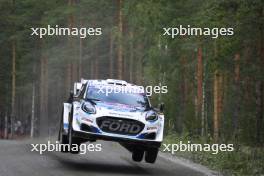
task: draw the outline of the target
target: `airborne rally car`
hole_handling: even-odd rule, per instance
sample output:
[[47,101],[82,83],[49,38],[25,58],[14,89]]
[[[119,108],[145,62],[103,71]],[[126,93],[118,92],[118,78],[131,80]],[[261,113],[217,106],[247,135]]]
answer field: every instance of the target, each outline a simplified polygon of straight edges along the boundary
[[[67,103],[64,102],[60,126],[59,139],[62,144],[69,144],[69,146],[78,145],[88,141],[93,142],[97,140],[105,140],[118,142],[132,153],[132,159],[137,162],[141,162],[145,153],[145,161],[149,163],[154,163],[157,157],[158,151],[159,148],[163,139],[164,118],[163,111],[163,104],[160,105],[159,110],[152,107],[147,96],[141,86],[134,85],[121,80],[115,80],[111,79],[103,80],[85,80],[83,79],[79,82],[74,84],[74,90],[71,94]],[[68,150],[72,153],[78,153],[78,151]]]

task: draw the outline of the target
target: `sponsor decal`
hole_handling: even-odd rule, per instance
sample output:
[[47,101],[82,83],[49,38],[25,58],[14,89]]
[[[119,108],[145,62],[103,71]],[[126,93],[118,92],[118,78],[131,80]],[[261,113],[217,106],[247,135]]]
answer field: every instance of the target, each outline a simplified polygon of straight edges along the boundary
[[119,133],[125,132],[123,133],[137,134],[141,131],[141,127],[137,124],[135,124],[123,122],[123,120],[104,120],[100,126],[101,129],[106,131],[117,132],[121,132]]

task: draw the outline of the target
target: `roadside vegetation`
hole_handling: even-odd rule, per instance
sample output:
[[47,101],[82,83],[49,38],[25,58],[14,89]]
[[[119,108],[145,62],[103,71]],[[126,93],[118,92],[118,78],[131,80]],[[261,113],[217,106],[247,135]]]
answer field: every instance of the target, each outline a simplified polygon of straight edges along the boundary
[[[217,154],[212,154],[212,152],[199,151],[195,152],[185,151],[177,151],[173,154],[178,157],[184,158],[203,165],[211,169],[219,172],[224,175],[231,176],[231,175],[238,176],[250,176],[261,175],[264,171],[263,163],[264,161],[264,153],[263,148],[259,147],[255,147],[245,146],[237,144],[235,147],[235,151],[231,152],[221,152],[221,151]],[[181,136],[174,134],[169,134],[165,137],[164,144],[179,144],[181,140],[183,144],[187,144],[189,140],[190,142],[196,144],[214,144],[213,140],[209,138],[205,139],[206,138],[193,138],[186,134]],[[165,149],[164,146],[161,151]],[[234,141],[230,141],[231,144]]]

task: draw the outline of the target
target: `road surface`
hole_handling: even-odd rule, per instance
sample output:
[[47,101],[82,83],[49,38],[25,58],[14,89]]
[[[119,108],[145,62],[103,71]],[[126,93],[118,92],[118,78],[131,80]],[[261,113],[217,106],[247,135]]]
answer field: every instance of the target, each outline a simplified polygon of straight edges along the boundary
[[[33,141],[26,140],[22,141],[0,140],[0,176],[77,176],[89,176],[128,175],[146,175],[167,176],[171,175],[180,176],[201,176],[205,174],[186,166],[172,162],[163,157],[159,156],[155,164],[148,164],[144,162],[139,163],[131,161],[131,154],[116,143],[106,142],[102,142],[102,152],[90,152],[84,155],[76,155],[68,153],[52,152],[47,152],[41,155],[36,152],[31,152],[32,146],[29,144]],[[47,143],[45,140],[39,143]]]

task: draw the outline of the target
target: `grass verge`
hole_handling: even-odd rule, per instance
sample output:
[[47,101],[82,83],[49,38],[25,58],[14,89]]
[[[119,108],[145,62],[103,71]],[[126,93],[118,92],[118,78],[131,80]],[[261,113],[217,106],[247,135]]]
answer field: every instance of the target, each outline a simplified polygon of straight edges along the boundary
[[[264,149],[262,148],[252,147],[237,145],[233,147],[236,149],[231,152],[220,152],[216,154],[212,154],[212,152],[199,151],[195,152],[185,151],[177,151],[174,155],[188,159],[193,161],[193,162],[201,164],[211,169],[219,171],[224,175],[229,176],[229,175],[240,176],[264,176]],[[213,144],[212,142],[208,142],[201,138],[191,139],[187,135],[179,136],[175,134],[168,134],[165,138],[163,144],[179,144],[181,140],[183,144],[187,144],[189,140],[194,144],[202,144],[206,143]],[[162,152],[165,148],[163,145]]]

